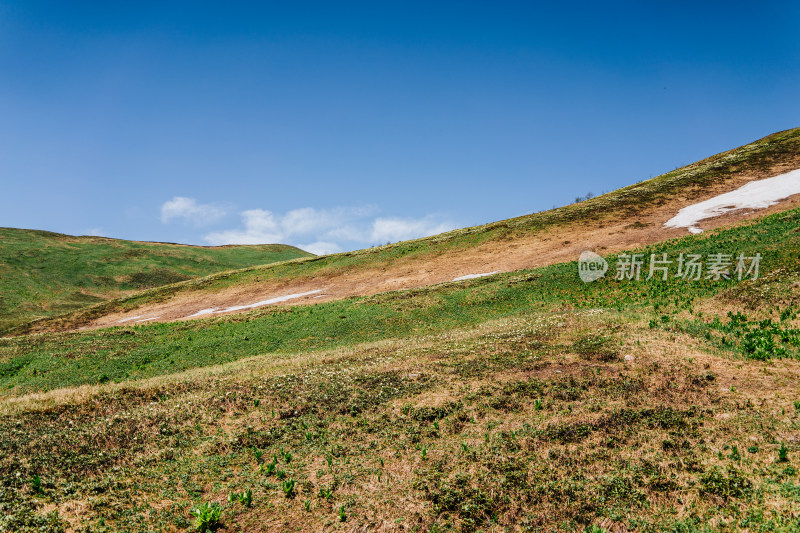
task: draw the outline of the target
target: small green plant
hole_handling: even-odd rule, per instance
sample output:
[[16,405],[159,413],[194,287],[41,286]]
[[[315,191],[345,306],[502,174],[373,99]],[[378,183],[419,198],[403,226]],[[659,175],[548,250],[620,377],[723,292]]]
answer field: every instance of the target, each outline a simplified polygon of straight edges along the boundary
[[735,461],[739,461],[741,458],[739,451],[737,446],[733,446],[731,454],[729,456],[730,459]]
[[318,497],[325,500],[330,501],[332,497],[333,492],[331,489],[327,488],[321,487],[318,492]]
[[281,484],[281,487],[286,497],[290,498],[294,497],[295,493],[295,485],[296,483],[294,479],[288,479]]
[[590,525],[585,529],[585,533],[606,533],[607,530],[596,525]]
[[339,509],[339,518],[340,522],[345,522],[347,519],[347,517],[344,504],[343,506],[342,504]]
[[253,403],[254,407],[258,408],[260,405],[260,400],[256,398],[256,399],[253,400]]
[[796,411],[800,412],[800,400],[795,400],[793,403]]
[[263,454],[263,451],[258,449],[254,447],[252,450],[253,455],[258,463],[261,463],[262,458]]
[[202,533],[212,531],[218,528],[220,524],[221,508],[219,504],[215,502],[211,503],[206,502],[192,509],[190,513],[196,517],[195,524],[195,529]]
[[427,458],[427,447],[423,447],[421,452],[421,456],[422,460],[426,460]]
[[33,492],[39,494],[43,492],[42,482],[40,476],[36,475],[35,474],[31,481],[31,488]]
[[278,463],[273,459],[271,463],[263,464],[261,466],[261,472],[270,476],[274,475],[276,470],[278,467]]
[[534,402],[534,410],[538,410],[536,411],[542,410],[543,406],[543,400],[541,399],[535,399]]
[[286,478],[286,472],[282,470],[278,470],[277,469],[276,474],[277,479],[282,480]]
[[288,452],[283,453],[283,458],[286,463],[291,463],[293,456],[290,452],[286,451]]
[[252,507],[252,489],[248,489],[241,493],[230,493],[227,500],[231,503],[238,501],[246,507]]
[[782,443],[778,451],[778,462],[788,462],[788,449],[784,443]]
[[311,510],[311,502],[310,500],[306,500],[304,503],[304,507],[306,512],[310,512]]

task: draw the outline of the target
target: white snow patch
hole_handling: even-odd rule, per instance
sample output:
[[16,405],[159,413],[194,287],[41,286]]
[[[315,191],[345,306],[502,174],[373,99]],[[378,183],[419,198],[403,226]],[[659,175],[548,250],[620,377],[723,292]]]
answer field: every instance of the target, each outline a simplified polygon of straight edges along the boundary
[[255,308],[285,301],[315,294],[322,292],[322,290],[313,290],[308,292],[291,294],[257,302],[252,304],[234,306],[223,309],[219,312],[229,312]]
[[151,317],[153,318],[148,318],[142,319],[135,321],[138,323],[157,320],[161,317]]
[[478,278],[492,275],[500,273],[500,271],[492,271],[492,272],[472,274],[469,274],[457,277],[452,280],[453,282],[457,281],[461,281],[465,280]]
[[191,318],[204,315],[211,314],[217,312],[218,308],[214,307],[212,308],[203,309],[195,313],[183,318]]
[[696,226],[702,220],[719,216],[732,211],[743,209],[761,209],[769,207],[790,196],[800,193],[800,169],[798,169],[775,177],[751,182],[735,190],[683,208],[673,218],[666,222],[663,226],[677,228],[684,227],[694,234],[701,233],[702,229]]
[[119,320],[118,323],[122,323],[133,320],[141,318],[144,315],[139,315],[131,317],[130,317]]
[[281,302],[322,292],[322,290],[313,290],[308,292],[291,294],[273,298],[246,305],[240,305],[223,308],[212,307],[212,308],[203,309],[191,315],[184,317],[186,319],[218,313],[223,313],[255,308]]

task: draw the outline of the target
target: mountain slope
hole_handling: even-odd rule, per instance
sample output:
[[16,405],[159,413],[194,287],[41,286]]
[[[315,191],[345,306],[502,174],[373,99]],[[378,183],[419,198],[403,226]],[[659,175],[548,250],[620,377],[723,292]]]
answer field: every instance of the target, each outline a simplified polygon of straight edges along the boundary
[[759,278],[617,280],[610,276],[586,285],[579,280],[575,261],[468,281],[304,306],[272,308],[208,319],[0,339],[0,481],[1,526],[7,531],[186,531],[196,523],[191,511],[207,504],[219,506],[219,525],[231,531],[731,531],[797,532],[800,528],[800,400],[797,385],[800,380],[800,207],[751,221],[630,251],[648,256],[727,253],[763,256]]
[[[101,304],[56,321],[46,321],[18,331],[111,326],[135,316],[167,321],[228,312],[238,312],[256,302],[270,301],[289,295],[306,295],[292,299],[288,303],[314,303],[447,282],[464,275],[531,268],[575,259],[586,249],[609,253],[685,235],[684,228],[667,228],[663,225],[685,206],[736,189],[749,182],[778,175],[800,168],[800,128],[778,133],[654,178],[589,200],[552,210],[426,238],[365,250],[256,267],[146,291],[129,297]],[[753,212],[737,212],[704,221],[701,226],[708,229],[800,205],[796,196],[770,208]]]
[[[547,213],[369,251],[260,266],[147,290],[58,320],[63,327],[112,321],[117,327],[0,338],[0,530],[21,532],[230,530],[235,531],[500,531],[795,532],[800,530],[800,210],[792,198],[771,208],[701,221],[702,234],[662,228],[681,206],[799,167],[796,129],[607,196]],[[317,305],[276,306],[194,320],[120,324],[112,311],[137,306],[137,314],[189,297],[229,303],[252,301],[263,284],[282,294],[319,282],[346,284],[371,277],[406,275],[409,284],[423,282],[412,273],[425,269],[444,277],[495,270],[506,253],[514,257],[503,264],[554,263],[475,279],[380,293],[316,299]],[[581,281],[573,248],[596,244],[609,264],[617,266],[627,254],[672,259],[671,276],[631,279],[608,275],[589,284]],[[761,257],[759,275],[678,277],[679,257],[700,257],[706,266],[717,255]],[[217,508],[216,519],[200,523],[197,516]]]
[[96,237],[76,237],[43,231],[0,228],[0,332],[13,326],[33,319],[61,314],[140,290],[207,275],[217,272],[312,255],[293,247],[283,245],[204,247],[130,241]]

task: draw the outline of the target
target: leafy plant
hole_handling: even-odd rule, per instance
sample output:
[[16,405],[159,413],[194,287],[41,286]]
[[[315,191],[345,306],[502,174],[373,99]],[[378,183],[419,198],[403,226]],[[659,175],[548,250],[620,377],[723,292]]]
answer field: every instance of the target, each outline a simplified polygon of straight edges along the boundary
[[730,459],[735,461],[739,461],[741,458],[739,451],[737,446],[733,446],[731,454],[729,456]]
[[785,444],[786,443],[782,443],[778,451],[778,462],[788,462],[788,449]]
[[261,463],[261,462],[263,455],[263,451],[258,449],[254,447],[252,450],[253,455],[257,462],[257,463]]
[[289,479],[284,481],[281,485],[282,490],[287,498],[291,498],[295,496],[295,485],[296,483],[294,479]]
[[41,479],[39,475],[34,475],[34,476],[31,481],[31,488],[34,493],[42,493],[43,491],[42,483]]
[[232,503],[238,501],[246,507],[252,507],[252,489],[247,489],[246,491],[239,493],[231,493],[228,497],[228,501]]
[[743,348],[750,358],[758,360],[766,360],[775,357],[783,357],[787,354],[785,349],[776,345],[771,331],[766,329],[755,329],[745,334],[742,344]]
[[213,503],[206,502],[192,509],[190,513],[196,517],[195,524],[195,529],[203,533],[216,530],[220,525],[220,518],[222,509],[218,503],[214,502]]

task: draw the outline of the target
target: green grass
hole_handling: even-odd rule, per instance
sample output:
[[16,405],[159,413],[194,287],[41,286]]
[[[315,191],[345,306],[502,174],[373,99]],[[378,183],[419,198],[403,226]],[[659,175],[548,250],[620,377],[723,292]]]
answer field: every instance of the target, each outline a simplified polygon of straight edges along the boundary
[[279,245],[218,247],[213,248],[139,242],[93,237],[75,237],[42,231],[0,228],[0,333],[33,319],[58,315],[74,311],[108,299],[140,290],[205,276],[212,273],[303,257],[310,255],[294,247]]

